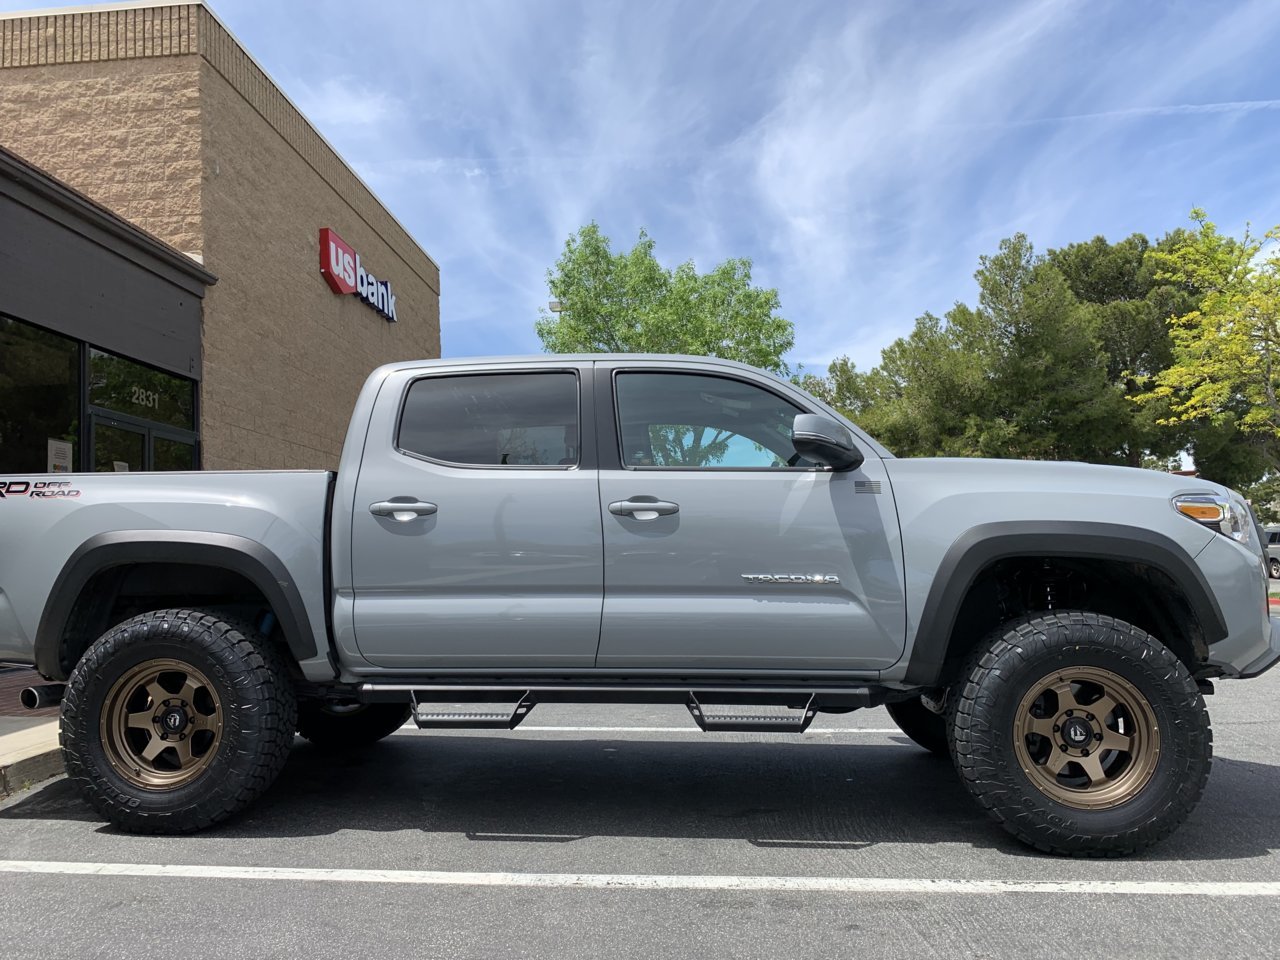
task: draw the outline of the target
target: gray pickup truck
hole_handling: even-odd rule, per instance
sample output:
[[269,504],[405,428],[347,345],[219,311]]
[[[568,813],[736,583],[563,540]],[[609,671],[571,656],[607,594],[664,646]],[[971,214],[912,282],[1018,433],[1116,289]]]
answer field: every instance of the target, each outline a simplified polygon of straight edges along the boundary
[[1052,853],[1111,857],[1140,849],[1171,833],[1202,795],[1212,755],[1205,700],[1215,678],[1252,678],[1280,659],[1280,622],[1268,618],[1263,535],[1239,494],[1208,482],[1143,470],[1064,463],[897,458],[830,407],[771,375],[734,362],[688,357],[600,355],[434,361],[388,365],[372,373],[355,406],[338,471],[0,476],[0,659],[34,664],[49,683],[23,693],[30,706],[59,702],[67,774],[102,815],[125,830],[150,833],[195,831],[231,816],[269,788],[298,734],[322,746],[350,748],[380,740],[412,719],[420,728],[514,728],[539,702],[684,704],[703,731],[803,732],[816,715],[884,705],[906,736],[950,758],[976,801],[1020,840]]

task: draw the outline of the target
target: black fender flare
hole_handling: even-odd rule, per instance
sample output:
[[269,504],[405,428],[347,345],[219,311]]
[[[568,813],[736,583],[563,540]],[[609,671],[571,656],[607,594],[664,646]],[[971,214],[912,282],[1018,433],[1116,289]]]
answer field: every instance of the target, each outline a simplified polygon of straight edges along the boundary
[[291,652],[299,662],[317,656],[316,640],[299,591],[282,561],[261,543],[235,535],[195,531],[149,530],[103,532],[88,539],[76,549],[61,570],[46,601],[35,637],[34,658],[38,672],[52,679],[66,679],[67,672],[61,662],[61,647],[72,611],[87,584],[95,576],[107,570],[138,563],[161,563],[209,566],[235,572],[256,585],[272,608]]
[[938,567],[923,610],[903,682],[921,686],[937,685],[946,663],[951,636],[964,599],[983,569],[995,561],[1022,556],[1035,556],[1116,560],[1146,564],[1166,574],[1186,597],[1208,644],[1224,639],[1229,634],[1223,614],[1209,585],[1193,558],[1173,539],[1151,530],[1119,524],[1072,521],[1004,521],[974,526],[955,540]]

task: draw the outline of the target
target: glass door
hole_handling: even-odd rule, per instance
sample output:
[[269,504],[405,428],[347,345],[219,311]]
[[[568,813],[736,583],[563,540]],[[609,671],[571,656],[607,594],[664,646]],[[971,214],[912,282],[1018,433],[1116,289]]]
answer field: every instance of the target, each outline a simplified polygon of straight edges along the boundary
[[92,463],[94,472],[130,472],[148,470],[148,432],[143,428],[95,416],[92,419]]
[[196,469],[196,448],[194,442],[153,433],[151,439],[152,469],[158,471],[190,471]]

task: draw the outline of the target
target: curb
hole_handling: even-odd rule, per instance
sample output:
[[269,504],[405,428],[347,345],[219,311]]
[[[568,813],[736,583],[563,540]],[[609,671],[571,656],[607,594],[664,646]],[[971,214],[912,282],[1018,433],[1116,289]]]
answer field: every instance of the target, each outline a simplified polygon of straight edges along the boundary
[[0,735],[0,798],[6,798],[63,772],[63,766],[56,719]]
[[0,768],[0,799],[5,799],[40,782],[64,773],[61,751],[57,746],[51,749],[10,763]]

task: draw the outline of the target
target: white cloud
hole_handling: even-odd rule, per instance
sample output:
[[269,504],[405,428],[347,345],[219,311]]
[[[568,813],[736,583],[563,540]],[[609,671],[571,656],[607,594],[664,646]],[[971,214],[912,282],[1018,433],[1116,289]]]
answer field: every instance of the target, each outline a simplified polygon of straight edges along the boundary
[[647,226],[665,260],[695,259],[702,268],[730,256],[750,256],[758,282],[780,288],[785,314],[797,323],[797,358],[816,368],[845,352],[865,367],[921,313],[973,297],[972,270],[1001,237],[1023,229],[1043,248],[1105,232],[1114,236],[1175,227],[1192,204],[1204,205],[1221,220],[1279,221],[1280,170],[1274,163],[1280,132],[1272,121],[1280,75],[1271,54],[1280,35],[1272,4],[1145,6],[1099,2],[963,2],[948,4],[789,2],[544,2],[388,3],[362,5],[359,31],[342,29],[354,7],[339,0],[271,4],[218,0],[217,12],[442,266],[444,346],[448,354],[536,350],[531,324],[547,298],[544,277],[571,231],[595,218],[621,247]]
[[317,82],[295,77],[288,85],[288,94],[302,112],[317,126],[322,129],[345,128],[380,128],[402,112],[401,106],[389,91],[372,86],[352,76],[323,78]]

